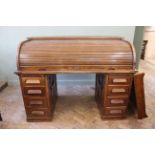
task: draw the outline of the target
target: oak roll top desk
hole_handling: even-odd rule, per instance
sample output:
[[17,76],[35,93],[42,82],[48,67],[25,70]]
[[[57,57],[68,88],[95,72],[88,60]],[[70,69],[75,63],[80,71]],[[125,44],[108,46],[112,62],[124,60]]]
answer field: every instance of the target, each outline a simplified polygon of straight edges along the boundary
[[127,41],[121,38],[109,37],[32,37],[24,41],[20,44],[17,56],[17,66],[18,70],[17,73],[19,76],[23,98],[27,116],[27,121],[44,121],[51,120],[52,118],[57,97],[57,85],[56,74],[63,73],[96,73],[96,79],[95,98],[98,104],[101,113],[101,117],[106,119],[119,118],[124,118],[127,114],[130,95],[132,84],[133,79],[136,72],[135,65],[135,52],[133,46]]

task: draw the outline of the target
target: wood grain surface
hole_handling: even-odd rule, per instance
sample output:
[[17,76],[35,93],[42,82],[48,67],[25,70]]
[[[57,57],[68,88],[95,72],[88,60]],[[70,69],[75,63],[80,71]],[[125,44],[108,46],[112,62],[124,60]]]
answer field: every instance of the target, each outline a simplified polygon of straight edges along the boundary
[[23,71],[54,71],[54,73],[58,73],[63,72],[65,73],[74,71],[75,72],[95,72],[95,71],[99,72],[103,72],[107,70],[135,70],[135,54],[133,50],[132,45],[128,42],[120,38],[104,37],[38,37],[34,37],[22,42],[19,48],[19,52],[17,58],[17,62],[18,70]]
[[[98,103],[101,114],[101,118],[125,118],[128,106],[131,84],[132,79],[135,72],[135,52],[133,46],[129,42],[122,39],[123,38],[109,37],[31,37],[25,41],[20,44],[18,53],[17,58],[17,65],[18,69],[17,73],[20,75],[21,87],[23,95],[26,112],[28,121],[36,121],[51,120],[53,113],[54,106],[56,102],[57,94],[56,78],[56,74],[61,73],[96,73],[96,85],[95,98]],[[31,104],[35,102],[35,105]],[[36,103],[38,104],[36,107]]]

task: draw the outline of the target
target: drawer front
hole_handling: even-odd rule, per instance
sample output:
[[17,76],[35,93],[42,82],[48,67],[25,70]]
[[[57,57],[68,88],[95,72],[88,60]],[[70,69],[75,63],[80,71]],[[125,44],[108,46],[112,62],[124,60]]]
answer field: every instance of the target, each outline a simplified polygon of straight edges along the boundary
[[118,86],[108,86],[107,90],[108,94],[108,96],[115,95],[129,95],[129,86],[126,86],[120,85]]
[[105,115],[111,115],[117,116],[120,115],[118,116],[123,115],[126,113],[126,107],[112,107],[114,108],[110,107],[106,107],[104,111]]
[[29,86],[34,85],[44,85],[45,83],[45,78],[42,76],[33,76],[35,77],[31,76],[28,76],[20,78],[22,79],[22,82],[24,86],[28,86],[31,85]]
[[46,118],[51,116],[51,114],[48,109],[44,109],[30,108],[26,108],[27,117],[29,118],[38,119],[36,118],[41,119]]
[[24,87],[24,95],[29,96],[45,96],[46,93],[45,88],[46,87]]
[[126,97],[114,97],[110,98],[107,98],[105,104],[107,106],[127,106],[128,104],[128,98]]
[[47,108],[48,106],[48,104],[47,99],[42,98],[38,98],[28,97],[29,98],[25,97],[24,99],[25,105],[26,107],[37,108],[35,107],[40,108]]
[[131,83],[132,77],[129,75],[130,76],[126,75],[109,75],[108,78],[108,84],[113,85],[117,84],[115,85],[122,84],[126,85]]

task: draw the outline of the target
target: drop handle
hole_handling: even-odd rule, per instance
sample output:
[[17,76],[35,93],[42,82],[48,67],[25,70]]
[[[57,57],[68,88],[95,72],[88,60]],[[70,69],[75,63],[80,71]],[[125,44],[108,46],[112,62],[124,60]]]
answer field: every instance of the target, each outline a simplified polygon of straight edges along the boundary
[[110,110],[110,114],[121,114],[122,112],[122,110],[118,110],[120,109],[116,110]]
[[44,115],[44,112],[42,111],[32,111],[31,114],[36,115]]
[[126,83],[127,81],[127,79],[113,79],[113,83]]
[[44,103],[41,101],[36,101],[38,100],[34,101],[30,101],[30,105],[42,105]]
[[40,80],[26,80],[26,84],[40,84],[41,83]]
[[42,94],[42,91],[40,90],[31,90],[33,89],[29,90],[28,89],[27,94],[31,95],[40,94],[38,95]]
[[111,104],[123,104],[124,102],[124,100],[118,99],[113,99],[109,102],[111,102]]
[[112,93],[123,93],[127,91],[123,88],[113,88],[112,91]]

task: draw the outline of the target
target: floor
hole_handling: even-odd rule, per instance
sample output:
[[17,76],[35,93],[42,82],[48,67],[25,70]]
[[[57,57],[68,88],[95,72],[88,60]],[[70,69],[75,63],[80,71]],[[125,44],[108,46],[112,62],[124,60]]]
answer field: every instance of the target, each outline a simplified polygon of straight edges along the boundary
[[0,108],[3,120],[0,124],[0,128],[57,128],[55,129],[64,128],[83,128],[90,129],[100,128],[155,128],[155,66],[142,60],[140,66],[140,71],[145,72],[145,82],[146,104],[148,117],[142,120],[138,120],[136,114],[128,116],[126,119],[120,120],[101,120],[97,106],[94,100],[94,86],[88,85],[59,85],[58,90],[59,96],[56,107],[53,120],[52,122],[27,122],[26,119],[23,103],[19,86],[10,86],[8,87],[0,93]]
[[153,64],[151,65],[155,65],[155,58],[151,58],[153,59],[148,59],[147,62]]

